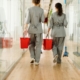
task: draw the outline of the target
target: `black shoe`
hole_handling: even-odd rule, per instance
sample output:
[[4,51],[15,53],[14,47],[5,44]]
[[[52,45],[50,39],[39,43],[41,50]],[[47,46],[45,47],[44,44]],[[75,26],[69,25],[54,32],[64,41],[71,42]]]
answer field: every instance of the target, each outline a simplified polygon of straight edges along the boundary
[[35,61],[36,60],[32,58],[31,62],[29,63],[34,63]]
[[42,55],[42,50],[41,53]]
[[34,60],[33,60],[29,63],[34,63]]
[[57,64],[61,64],[61,62],[57,62]]

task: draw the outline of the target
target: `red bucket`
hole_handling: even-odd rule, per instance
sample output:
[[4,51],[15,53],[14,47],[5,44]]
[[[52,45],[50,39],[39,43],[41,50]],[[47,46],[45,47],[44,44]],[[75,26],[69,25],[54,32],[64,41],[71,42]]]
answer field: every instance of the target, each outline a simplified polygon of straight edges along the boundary
[[13,38],[8,37],[6,38],[0,38],[0,48],[11,48],[13,45]]
[[51,39],[44,39],[43,42],[43,49],[46,50],[51,50],[53,46],[53,40]]
[[20,44],[21,48],[22,49],[28,48],[30,42],[30,38],[20,38],[20,42],[21,46]]
[[3,38],[3,48],[11,48],[13,45],[13,38]]

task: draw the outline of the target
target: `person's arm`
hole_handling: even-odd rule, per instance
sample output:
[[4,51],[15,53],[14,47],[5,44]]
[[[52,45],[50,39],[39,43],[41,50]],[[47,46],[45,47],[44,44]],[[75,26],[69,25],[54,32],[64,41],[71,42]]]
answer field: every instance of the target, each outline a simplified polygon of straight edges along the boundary
[[49,33],[51,29],[52,28],[48,28],[48,32],[46,36],[47,38],[49,35]]
[[54,15],[51,15],[49,26],[47,36],[49,36],[49,33],[51,29],[53,26],[53,17],[52,16]]
[[68,21],[67,23],[66,15],[65,13],[64,17],[65,15],[64,20],[64,26],[67,27]]
[[30,11],[28,9],[27,16],[26,17],[24,26],[24,30],[27,29],[28,25],[29,24],[31,20],[30,15]]
[[28,24],[24,24],[24,30],[27,30]]
[[44,10],[42,11],[41,22],[44,23],[45,18],[44,14]]
[[48,30],[48,35],[51,29],[50,27]]

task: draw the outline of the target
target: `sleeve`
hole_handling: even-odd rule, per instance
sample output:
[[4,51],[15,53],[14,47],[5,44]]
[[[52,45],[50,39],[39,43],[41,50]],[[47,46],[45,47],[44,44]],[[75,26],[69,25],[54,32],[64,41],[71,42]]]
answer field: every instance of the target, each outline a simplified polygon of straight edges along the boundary
[[53,26],[53,15],[51,15],[49,24],[49,28],[52,28]]
[[45,23],[44,22],[45,19],[44,14],[44,10],[42,11],[41,22]]
[[30,12],[29,9],[28,9],[25,21],[26,24],[29,24],[31,20],[30,16]]
[[66,17],[66,16],[65,14],[64,21],[64,25],[66,28],[68,23]]

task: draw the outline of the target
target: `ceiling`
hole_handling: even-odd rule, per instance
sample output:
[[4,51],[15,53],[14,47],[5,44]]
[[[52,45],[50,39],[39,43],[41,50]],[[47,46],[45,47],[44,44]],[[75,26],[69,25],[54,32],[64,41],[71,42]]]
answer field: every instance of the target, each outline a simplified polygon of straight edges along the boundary
[[[41,0],[40,6],[43,8],[46,13],[48,12],[50,0]],[[33,0],[25,0],[25,6],[26,10],[32,6],[33,6],[32,1]]]
[[[41,7],[47,10],[48,9],[50,0],[41,0]],[[33,4],[32,5],[32,0],[25,0],[25,4],[26,8],[28,8],[32,6]]]
[[[50,0],[41,0],[41,7],[47,12],[49,8]],[[33,7],[32,0],[25,0],[25,8],[27,9],[31,7],[32,5]],[[53,3],[52,7],[54,7],[54,5],[56,2],[60,2],[64,5],[64,0],[53,0],[53,1],[52,5]],[[67,0],[66,2],[69,4],[72,0]],[[62,7],[64,8],[64,6]]]

